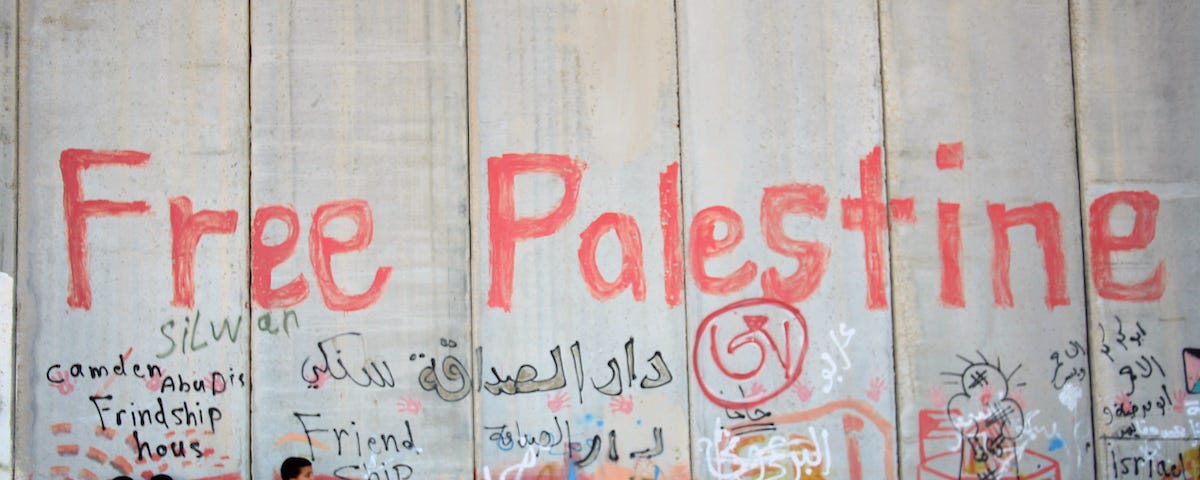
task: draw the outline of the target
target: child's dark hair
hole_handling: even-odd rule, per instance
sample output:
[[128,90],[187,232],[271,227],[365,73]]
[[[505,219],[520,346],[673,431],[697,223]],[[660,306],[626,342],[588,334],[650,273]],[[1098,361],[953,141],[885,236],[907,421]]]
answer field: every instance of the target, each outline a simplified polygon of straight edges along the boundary
[[299,476],[303,467],[311,467],[312,463],[308,459],[297,457],[289,457],[281,463],[280,473],[283,480],[290,480]]

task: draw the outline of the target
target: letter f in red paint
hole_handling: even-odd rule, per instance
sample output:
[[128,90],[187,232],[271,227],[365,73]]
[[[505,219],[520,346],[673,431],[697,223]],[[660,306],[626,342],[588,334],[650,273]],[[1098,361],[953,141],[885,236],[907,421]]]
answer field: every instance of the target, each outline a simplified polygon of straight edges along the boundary
[[63,182],[63,201],[70,273],[68,298],[67,303],[71,308],[90,309],[92,301],[86,251],[87,217],[138,215],[149,213],[151,209],[146,201],[120,202],[108,200],[84,200],[81,181],[81,171],[100,165],[144,166],[149,160],[149,154],[135,151],[102,151],[78,149],[67,149],[60,154],[60,166]]

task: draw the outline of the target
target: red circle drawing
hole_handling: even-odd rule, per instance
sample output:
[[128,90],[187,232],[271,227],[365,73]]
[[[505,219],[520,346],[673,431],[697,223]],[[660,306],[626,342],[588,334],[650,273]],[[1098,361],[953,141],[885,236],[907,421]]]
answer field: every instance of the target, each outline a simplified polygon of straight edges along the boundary
[[[700,389],[711,402],[725,408],[749,408],[762,404],[783,392],[799,378],[808,345],[807,323],[799,310],[788,304],[768,298],[752,298],[733,303],[713,312],[704,318],[696,332],[692,353],[693,371]],[[709,387],[710,381],[720,382],[728,388],[722,389]]]

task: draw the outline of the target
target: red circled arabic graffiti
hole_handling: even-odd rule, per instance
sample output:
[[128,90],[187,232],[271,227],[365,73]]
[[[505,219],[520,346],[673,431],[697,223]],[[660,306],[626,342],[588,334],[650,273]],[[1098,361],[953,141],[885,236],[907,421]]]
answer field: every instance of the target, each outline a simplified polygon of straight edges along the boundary
[[[807,325],[803,315],[796,308],[776,300],[764,298],[754,298],[735,302],[709,314],[699,326],[692,352],[692,361],[698,385],[707,398],[715,404],[727,408],[745,408],[761,404],[780,394],[799,378],[808,345]],[[749,397],[738,399],[728,398],[714,391],[704,377],[700,354],[703,350],[711,356],[711,362],[724,378],[739,382],[754,379],[762,374],[771,353],[782,369],[784,378],[765,383],[777,385],[760,394],[753,392]],[[776,311],[782,317],[783,341],[779,341],[767,331],[767,325],[773,317],[755,312],[739,315],[745,330],[737,334],[722,346],[717,337],[719,323],[730,322],[729,317],[738,317],[737,310],[753,307],[765,308]],[[755,347],[758,351],[758,358],[749,369],[736,370],[727,365],[722,359],[723,354],[732,354],[747,347]],[[801,338],[798,354],[794,348],[792,340],[797,333]]]

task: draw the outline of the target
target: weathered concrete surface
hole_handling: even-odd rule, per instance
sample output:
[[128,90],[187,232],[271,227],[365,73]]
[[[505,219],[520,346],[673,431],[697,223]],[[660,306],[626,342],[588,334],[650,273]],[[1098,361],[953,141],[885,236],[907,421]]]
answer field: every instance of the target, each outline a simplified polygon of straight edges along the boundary
[[[1148,478],[1200,476],[1200,348],[1188,301],[1200,277],[1191,228],[1198,219],[1200,96],[1200,11],[1189,3],[1076,1],[1054,2],[676,2],[469,2],[279,2],[34,2],[0,2],[0,112],[0,332],[7,331],[5,275],[17,273],[16,402],[0,383],[0,433],[6,409],[15,408],[15,435],[0,434],[0,478],[100,478],[165,470],[179,478],[272,478],[285,455],[312,456],[319,474],[392,478],[727,478],[777,475],[805,478]],[[185,405],[221,419],[176,423],[171,410]],[[20,82],[20,166],[14,132]],[[164,375],[142,379],[151,363]],[[0,377],[15,375],[0,358]]]
[[[250,287],[256,327],[269,317],[272,331],[254,330],[254,438],[254,478],[270,478],[288,455],[312,457],[316,473],[354,478],[470,478],[472,474],[472,410],[469,398],[446,401],[435,394],[431,374],[444,375],[447,357],[470,358],[468,187],[466,148],[466,76],[463,4],[445,1],[328,3],[272,1],[253,4],[252,200],[256,226],[263,222],[263,240],[251,239],[253,263],[264,262]],[[286,212],[294,209],[297,222],[289,233]],[[304,292],[288,290],[288,285],[304,285]]]
[[717,2],[682,2],[678,18],[680,50],[683,204],[686,251],[689,346],[693,349],[691,412],[693,467],[698,478],[726,478],[781,469],[786,478],[894,478],[896,469],[890,316],[888,302],[886,224],[881,156],[882,122],[875,1],[794,3],[782,1],[748,5]]
[[[0,385],[0,432],[0,479],[11,479],[13,472],[12,454],[13,450],[13,404],[14,398],[13,378],[14,356],[5,354],[0,360],[0,374],[4,380]],[[0,331],[13,332],[15,310],[13,306],[13,277],[7,274],[0,273]],[[0,336],[0,351],[13,352],[14,346],[14,337],[10,335]]]
[[13,281],[15,274],[17,196],[16,161],[17,130],[16,120],[17,98],[17,6],[15,0],[0,2],[0,37],[6,39],[0,52],[0,288],[0,313],[0,352],[9,352],[0,358],[0,480],[11,479],[13,471],[12,448],[14,389],[14,300]]
[[[902,475],[907,478],[1010,476],[1079,479],[1093,476],[1089,413],[1085,318],[1074,138],[1067,4],[1048,2],[883,2],[880,20],[883,54],[888,184],[892,205],[891,228]],[[900,220],[896,203],[912,197],[914,220]]]
[[20,149],[19,246],[17,376],[16,477],[110,478],[121,473],[140,476],[163,470],[197,476],[249,473],[248,346],[244,330],[234,343],[217,328],[246,314],[248,157],[247,12],[244,4],[173,1],[94,2],[25,2],[20,8]]
[[1097,437],[1097,465],[1101,478],[1196,478],[1200,473],[1200,335],[1195,310],[1196,285],[1200,283],[1200,262],[1196,258],[1195,226],[1200,220],[1200,136],[1200,30],[1200,6],[1189,2],[1130,3],[1103,1],[1072,1],[1080,169],[1087,241],[1094,414]]
[[[0,47],[0,272],[14,275],[15,260],[16,220],[17,211],[16,204],[17,181],[16,174],[16,157],[17,128],[16,121],[17,99],[17,7],[16,0],[0,1],[0,39],[3,43]],[[9,465],[11,463],[0,458],[0,465]]]
[[[677,228],[661,219],[678,213],[678,145],[673,10],[669,2],[584,2],[554,1],[528,5],[521,2],[472,2],[468,23],[471,122],[472,206],[475,340],[479,353],[472,361],[471,377],[476,381],[478,470],[484,479],[539,474],[559,478],[580,474],[604,478],[688,478],[687,353],[684,317],[676,277],[667,278],[679,265],[664,259],[664,248],[677,253],[681,247]],[[516,439],[518,431],[535,439],[536,446]]]

